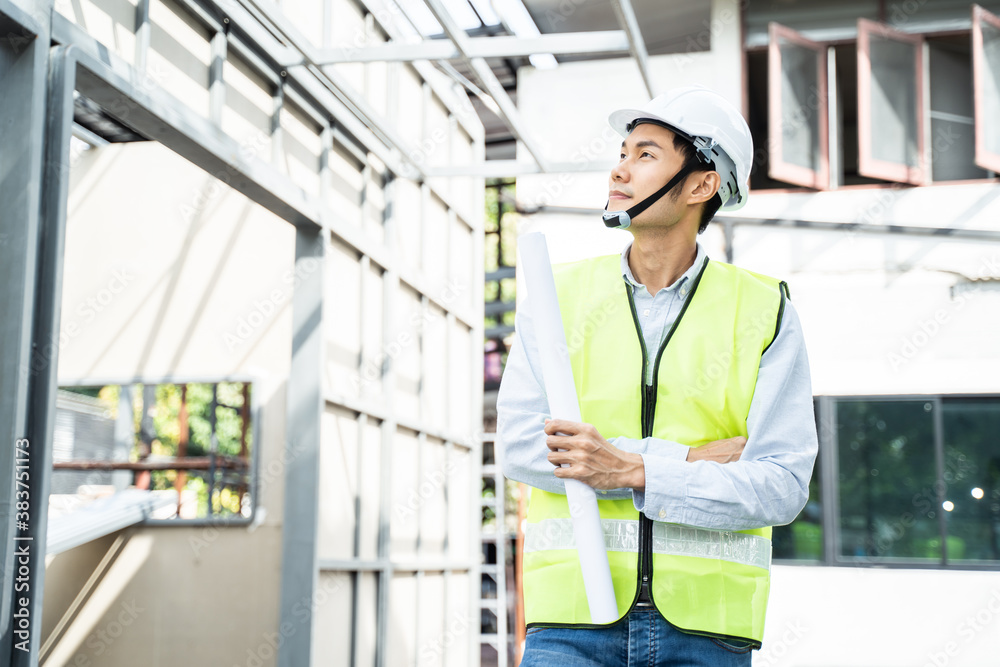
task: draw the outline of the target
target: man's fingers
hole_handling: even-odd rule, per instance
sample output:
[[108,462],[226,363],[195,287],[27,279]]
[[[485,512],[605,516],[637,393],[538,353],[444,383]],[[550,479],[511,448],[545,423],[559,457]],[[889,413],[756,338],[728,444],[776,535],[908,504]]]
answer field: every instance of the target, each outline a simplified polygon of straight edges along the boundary
[[573,442],[574,436],[550,435],[546,437],[546,445],[551,449],[567,449]]
[[581,423],[557,419],[547,419],[544,428],[544,432],[550,435],[553,435],[560,432],[568,434],[577,434],[582,427]]
[[552,451],[547,456],[548,461],[554,465],[559,466],[565,463],[572,463],[571,459],[567,455],[566,457],[566,452]]

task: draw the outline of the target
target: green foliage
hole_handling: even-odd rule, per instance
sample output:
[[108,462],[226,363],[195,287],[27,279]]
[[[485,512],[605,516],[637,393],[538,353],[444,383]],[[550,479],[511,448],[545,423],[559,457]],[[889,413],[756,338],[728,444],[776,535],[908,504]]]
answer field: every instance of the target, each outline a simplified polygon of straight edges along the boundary
[[[137,461],[141,454],[141,422],[144,409],[153,420],[153,438],[149,445],[151,454],[161,456],[179,456],[180,431],[181,386],[177,384],[159,384],[155,390],[155,405],[143,406],[143,386],[137,384],[133,390],[135,441],[132,451],[132,459]],[[217,385],[217,404],[215,408],[217,455],[239,456],[241,450],[243,393],[243,382],[224,382]],[[187,385],[186,401],[188,414],[188,434],[187,456],[208,456],[212,450],[212,383],[193,383]],[[198,516],[208,516],[208,471],[186,471],[185,489],[195,491],[198,501]],[[220,487],[218,476],[212,499],[216,514],[240,514],[240,495],[226,486]],[[117,419],[118,403],[121,387],[115,384],[89,390],[107,404],[110,418]],[[154,490],[173,489],[179,472],[175,470],[151,471],[151,485]],[[253,452],[252,431],[248,423],[247,438],[247,452]]]

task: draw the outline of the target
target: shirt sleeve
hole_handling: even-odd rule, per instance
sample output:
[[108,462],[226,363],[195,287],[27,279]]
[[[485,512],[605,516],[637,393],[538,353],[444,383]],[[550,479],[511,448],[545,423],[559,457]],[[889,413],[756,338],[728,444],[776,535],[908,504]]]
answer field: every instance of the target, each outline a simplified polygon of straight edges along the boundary
[[722,464],[710,461],[679,462],[672,456],[663,454],[658,445],[640,453],[644,461],[646,483],[644,491],[633,490],[634,507],[653,520],[720,530],[741,530],[787,524],[794,520],[808,499],[809,484],[818,446],[809,364],[799,318],[790,301],[786,301],[779,333],[762,356],[755,389],[747,419],[747,443],[739,461]]
[[[551,417],[543,380],[538,349],[525,299],[515,313],[515,335],[503,373],[497,399],[497,447],[502,449],[502,471],[507,478],[553,493],[565,495],[565,480],[554,476],[554,465],[546,459],[550,451],[547,445],[544,420]],[[596,490],[599,499],[623,499],[632,497],[632,488]],[[632,440],[623,444],[645,450],[647,442]]]

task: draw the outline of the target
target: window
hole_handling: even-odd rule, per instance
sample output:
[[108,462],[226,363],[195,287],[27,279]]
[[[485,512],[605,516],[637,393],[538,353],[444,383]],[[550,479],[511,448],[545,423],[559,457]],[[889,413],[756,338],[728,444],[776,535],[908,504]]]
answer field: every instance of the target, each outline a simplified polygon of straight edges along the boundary
[[866,176],[917,185],[924,182],[926,173],[924,149],[923,116],[923,37],[900,32],[880,23],[858,19],[858,65],[859,172]]
[[822,501],[820,491],[821,479],[820,468],[822,461],[817,459],[810,484],[808,501],[794,522],[786,526],[775,527],[772,532],[772,554],[774,559],[781,559],[819,562],[823,557]]
[[839,534],[839,553],[845,559],[866,562],[883,562],[901,559],[931,563],[941,562],[941,548],[936,515],[940,510],[937,495],[933,418],[934,402],[921,400],[838,400],[837,426],[840,510]]
[[975,136],[973,76],[970,40],[965,35],[927,37],[930,90],[930,123],[932,179],[938,181],[984,178],[989,175],[970,158],[975,152]]
[[[995,435],[1000,429],[1000,397],[819,397],[816,415],[828,415],[830,428],[820,428],[820,456],[810,487],[810,499],[798,518],[790,525],[773,529],[773,553],[775,558],[861,566],[996,567],[1000,560],[1000,444]],[[830,407],[826,411],[818,408],[823,401]]]
[[825,189],[829,186],[827,70],[826,46],[802,37],[799,33],[775,23],[769,25],[768,72],[768,95],[772,112],[769,117],[770,153],[769,175],[774,179],[818,189]]
[[1000,401],[978,399],[946,400],[942,406],[943,428],[945,434],[943,467],[944,515],[947,525],[947,560],[954,563],[984,561],[1000,561],[1000,441],[996,436],[1000,427]]
[[996,123],[1000,115],[1000,18],[978,6],[973,6],[973,31],[972,29],[976,136],[975,161],[978,166],[996,172],[1000,172],[1000,124]]
[[253,456],[254,446],[252,388],[249,382],[116,384],[91,387],[64,387],[58,392],[51,492],[61,504],[72,505],[129,488],[149,492],[160,500],[170,494],[170,503],[157,501],[154,519],[245,519],[251,515],[253,488]]
[[798,186],[820,190],[847,185],[890,182],[920,185],[935,182],[990,178],[1000,169],[1000,126],[992,120],[1000,116],[1000,17],[974,6],[969,30],[943,30],[926,15],[924,22],[892,21],[906,31],[862,17],[854,26],[822,27],[801,20],[796,23],[805,33],[774,22],[767,23],[766,50],[759,26],[752,30],[747,42],[748,120],[756,149],[751,177],[752,189]]

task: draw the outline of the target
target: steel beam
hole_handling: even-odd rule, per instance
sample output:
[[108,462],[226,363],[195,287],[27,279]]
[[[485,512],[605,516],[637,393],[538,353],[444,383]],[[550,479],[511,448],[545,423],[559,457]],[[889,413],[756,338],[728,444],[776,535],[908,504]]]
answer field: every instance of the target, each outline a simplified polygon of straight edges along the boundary
[[[3,74],[3,93],[0,97],[0,295],[0,541],[0,664],[20,667],[36,662],[41,629],[48,483],[46,436],[50,434],[55,393],[53,385],[58,349],[58,284],[62,236],[50,195],[63,184],[52,181],[64,173],[59,164],[49,165],[45,141],[52,124],[64,119],[65,98],[48,99],[50,4],[43,2],[23,2],[18,6],[6,0],[0,2],[0,70]],[[68,151],[71,123],[66,123],[63,134]]]
[[280,606],[280,625],[295,628],[278,648],[278,667],[293,667],[310,664],[314,606],[312,602],[318,576],[317,561],[320,431],[322,413],[323,294],[326,230],[298,228],[296,232],[295,272],[299,279],[293,294],[292,315],[292,356],[287,384],[286,439],[290,453],[285,473],[285,491],[282,536],[282,556]]
[[[946,228],[925,226],[889,224],[875,224],[852,222],[837,222],[775,218],[755,218],[717,215],[712,220],[718,223],[738,226],[771,227],[825,231],[849,234],[896,235],[919,237],[930,237],[942,240],[1000,242],[1000,231],[983,229]],[[579,207],[542,206],[526,208],[517,203],[515,211],[523,215],[533,215],[541,213],[572,215],[599,216],[603,209]]]
[[[485,137],[485,132],[481,122],[472,108],[471,104],[462,109],[457,108],[454,98],[444,90],[437,74],[440,74],[430,62],[422,61],[413,61],[411,65],[431,87],[447,108],[449,112],[457,117],[464,130],[476,141],[483,141]],[[404,41],[408,38],[390,18],[401,13],[401,7],[391,0],[358,0],[391,39],[400,42]],[[403,15],[412,27],[412,22],[405,13]]]
[[648,93],[651,98],[655,97],[656,93],[649,70],[648,62],[649,58],[645,43],[641,33],[640,27],[630,0],[612,0],[612,5],[620,23],[627,34],[630,45],[630,52],[636,61]]
[[[627,33],[620,30],[547,34],[536,37],[505,36],[469,38],[465,50],[472,58],[500,58],[523,57],[544,53],[556,55],[583,54],[628,54],[631,48]],[[420,42],[390,42],[373,46],[358,47],[350,46],[320,49],[316,50],[317,64],[322,65],[364,62],[409,62],[421,60],[464,60],[462,52],[449,40],[424,40]],[[286,67],[303,63],[299,60],[285,63]]]
[[[500,110],[500,117],[506,123],[517,140],[522,143],[543,171],[549,172],[548,164],[539,147],[530,136],[516,107],[490,67],[482,57],[476,57],[469,48],[470,39],[452,18],[448,11],[440,0],[423,0],[442,27],[449,38],[462,55],[462,60],[468,64],[480,82],[496,103]],[[405,14],[407,9],[401,7]]]

